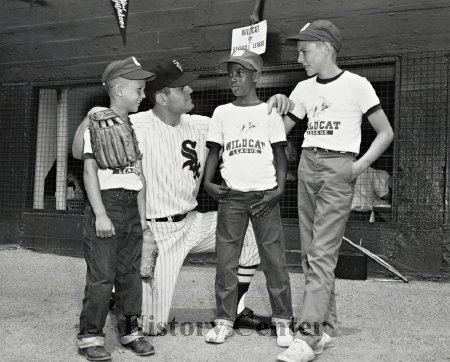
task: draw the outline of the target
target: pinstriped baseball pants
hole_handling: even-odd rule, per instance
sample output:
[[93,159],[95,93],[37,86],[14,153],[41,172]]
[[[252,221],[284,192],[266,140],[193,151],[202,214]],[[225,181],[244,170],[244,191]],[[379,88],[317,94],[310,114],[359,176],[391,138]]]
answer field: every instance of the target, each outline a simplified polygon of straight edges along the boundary
[[[217,212],[202,213],[192,210],[181,222],[148,222],[159,248],[159,252],[155,272],[155,285],[154,289],[146,280],[142,280],[143,291],[141,324],[144,334],[154,335],[161,334],[168,322],[171,304],[179,272],[188,253],[211,252],[215,251],[216,247]],[[245,266],[259,265],[260,261],[253,228],[249,227],[245,237],[244,244],[240,258],[240,265]]]

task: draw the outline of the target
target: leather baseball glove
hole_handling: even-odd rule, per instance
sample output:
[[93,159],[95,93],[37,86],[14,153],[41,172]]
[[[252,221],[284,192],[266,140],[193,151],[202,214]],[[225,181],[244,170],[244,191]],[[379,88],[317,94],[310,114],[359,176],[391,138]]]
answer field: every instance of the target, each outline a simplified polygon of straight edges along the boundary
[[117,168],[122,169],[134,163],[143,157],[139,150],[137,140],[131,124],[128,120],[123,121],[114,111],[107,109],[90,114],[90,120],[89,127],[91,139],[91,143],[94,156],[100,169],[112,169]]
[[141,261],[141,267],[140,272],[142,277],[148,279],[149,283],[150,282],[154,281],[156,264],[159,253],[158,247],[156,242],[154,236],[149,227],[143,232],[143,243]]

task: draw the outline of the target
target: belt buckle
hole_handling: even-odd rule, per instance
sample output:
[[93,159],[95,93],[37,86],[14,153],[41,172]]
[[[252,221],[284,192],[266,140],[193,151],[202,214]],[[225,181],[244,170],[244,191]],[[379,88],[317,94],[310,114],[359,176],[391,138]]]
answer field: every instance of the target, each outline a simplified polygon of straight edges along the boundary
[[173,217],[172,216],[168,216],[167,219],[169,222],[173,222]]

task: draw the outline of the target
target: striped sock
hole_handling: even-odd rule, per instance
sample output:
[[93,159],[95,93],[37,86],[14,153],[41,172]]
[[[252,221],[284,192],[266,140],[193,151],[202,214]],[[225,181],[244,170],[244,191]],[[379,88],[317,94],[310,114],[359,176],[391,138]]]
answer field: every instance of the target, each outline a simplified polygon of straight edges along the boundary
[[239,266],[238,273],[238,278],[239,282],[238,287],[238,299],[237,314],[241,313],[245,307],[245,296],[249,288],[250,283],[257,269],[258,265],[254,265],[252,266]]

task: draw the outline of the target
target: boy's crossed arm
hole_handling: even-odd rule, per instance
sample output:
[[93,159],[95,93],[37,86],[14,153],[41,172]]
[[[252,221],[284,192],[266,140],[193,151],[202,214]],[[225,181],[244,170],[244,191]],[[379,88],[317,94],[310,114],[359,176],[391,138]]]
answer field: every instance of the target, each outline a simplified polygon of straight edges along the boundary
[[[285,186],[287,167],[287,161],[284,149],[285,145],[275,145],[273,149],[275,157],[275,163],[277,183],[277,189],[266,191],[264,197],[258,202],[251,206],[253,210],[253,215],[257,217],[268,214],[272,209],[281,199],[284,192]],[[217,147],[210,147],[208,156],[205,167],[204,182],[204,187],[208,194],[220,203],[224,203],[227,201],[222,198],[229,192],[230,187],[223,185],[218,185],[211,182],[213,178],[219,162],[219,155],[220,149]]]

